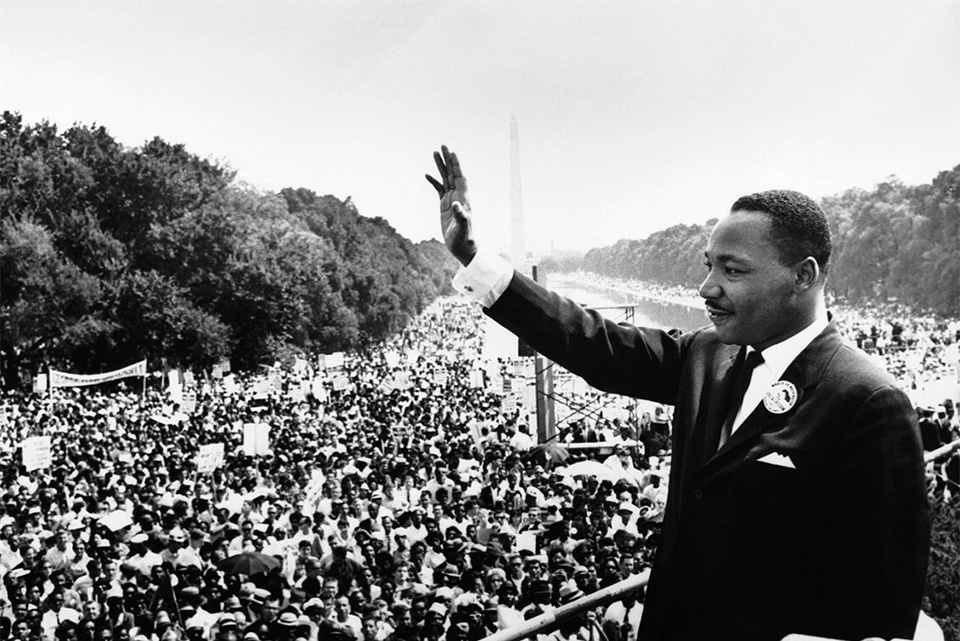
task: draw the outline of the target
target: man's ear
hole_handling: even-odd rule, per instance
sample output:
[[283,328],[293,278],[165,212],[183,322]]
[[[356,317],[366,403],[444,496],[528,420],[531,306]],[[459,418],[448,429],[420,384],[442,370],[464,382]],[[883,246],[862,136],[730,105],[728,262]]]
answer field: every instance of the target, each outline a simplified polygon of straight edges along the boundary
[[796,274],[795,286],[798,291],[805,291],[817,284],[820,279],[821,270],[815,258],[809,256],[795,264],[795,276]]

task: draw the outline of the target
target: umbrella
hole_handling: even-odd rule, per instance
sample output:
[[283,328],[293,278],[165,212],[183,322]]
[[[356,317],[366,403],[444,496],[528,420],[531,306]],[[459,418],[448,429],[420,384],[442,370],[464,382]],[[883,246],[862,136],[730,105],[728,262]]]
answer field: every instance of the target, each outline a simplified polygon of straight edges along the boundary
[[99,523],[114,532],[118,531],[133,524],[132,516],[127,512],[123,510],[115,510],[99,518]]
[[565,476],[595,476],[602,479],[612,477],[615,471],[610,467],[598,461],[592,460],[583,460],[561,468],[557,468],[556,472]]
[[530,459],[538,462],[544,461],[548,464],[558,464],[567,460],[570,456],[568,448],[558,443],[554,439],[544,444],[536,446],[529,451],[529,455]]
[[248,551],[230,556],[218,563],[217,567],[229,575],[243,574],[249,576],[268,572],[273,569],[279,567],[281,564],[277,558],[269,555],[251,551]]
[[556,472],[565,476],[592,476],[601,480],[608,479],[614,482],[623,479],[635,484],[637,481],[632,477],[623,469],[616,469],[594,460],[587,460],[577,462],[565,467],[556,469]]

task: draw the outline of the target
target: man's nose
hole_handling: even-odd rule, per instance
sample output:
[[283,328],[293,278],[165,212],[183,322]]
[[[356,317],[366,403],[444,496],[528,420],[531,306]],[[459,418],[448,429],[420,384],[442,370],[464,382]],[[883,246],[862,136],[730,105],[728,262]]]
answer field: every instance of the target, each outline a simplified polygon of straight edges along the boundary
[[707,275],[698,288],[698,294],[705,299],[717,298],[721,295],[722,290],[714,277],[712,269]]

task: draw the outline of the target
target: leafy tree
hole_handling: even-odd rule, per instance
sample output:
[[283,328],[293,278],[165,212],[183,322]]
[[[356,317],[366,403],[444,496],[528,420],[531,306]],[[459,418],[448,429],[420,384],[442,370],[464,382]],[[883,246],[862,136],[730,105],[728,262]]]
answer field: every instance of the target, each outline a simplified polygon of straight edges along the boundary
[[3,304],[0,313],[0,347],[5,365],[11,368],[12,384],[16,383],[17,366],[27,366],[38,370],[43,363],[58,365],[55,355],[66,345],[92,342],[111,330],[110,322],[98,315],[97,304],[102,288],[99,278],[84,272],[76,265],[63,257],[55,248],[53,233],[32,221],[6,218],[0,222],[0,288],[3,292]]
[[25,127],[20,116],[6,111],[0,119],[0,210],[2,214],[2,341],[4,374],[48,362],[85,371],[101,370],[147,356],[155,367],[162,362],[203,368],[229,353],[237,366],[252,368],[283,353],[352,349],[398,331],[448,284],[449,259],[438,261],[401,236],[382,218],[363,218],[350,201],[290,188],[277,195],[234,185],[232,169],[190,155],[186,148],[155,137],[139,148],[124,148],[101,126],[74,126],[61,135],[49,122]]
[[[919,311],[928,311],[948,317],[960,317],[960,171],[960,166],[940,173],[930,184],[911,187],[892,177],[870,190],[850,189],[822,200],[832,234],[834,246],[828,283],[828,290],[842,300],[852,304],[876,303],[894,300]],[[715,219],[703,225],[677,225],[640,240],[623,239],[611,246],[590,250],[583,258],[584,269],[616,277],[634,278],[669,285],[695,287],[702,279],[701,256]]]

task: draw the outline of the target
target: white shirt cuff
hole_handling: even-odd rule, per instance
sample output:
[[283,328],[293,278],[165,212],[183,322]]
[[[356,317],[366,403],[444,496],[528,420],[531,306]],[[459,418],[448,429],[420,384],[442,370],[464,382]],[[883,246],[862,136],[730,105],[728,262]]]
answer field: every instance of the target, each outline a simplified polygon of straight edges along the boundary
[[453,279],[452,284],[455,289],[472,300],[479,302],[485,307],[490,307],[495,303],[507,288],[513,276],[514,268],[508,261],[496,254],[484,252],[481,248],[466,267],[460,267]]

